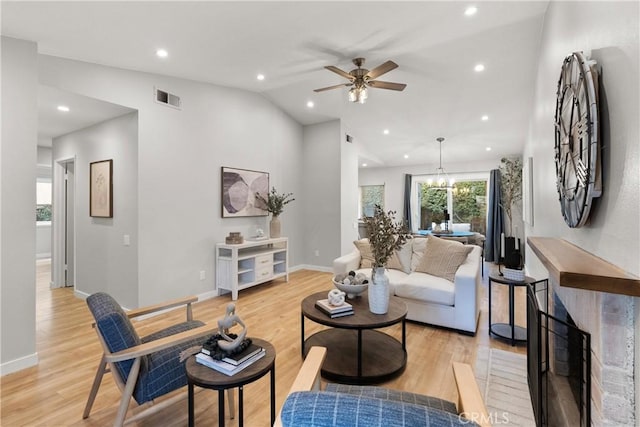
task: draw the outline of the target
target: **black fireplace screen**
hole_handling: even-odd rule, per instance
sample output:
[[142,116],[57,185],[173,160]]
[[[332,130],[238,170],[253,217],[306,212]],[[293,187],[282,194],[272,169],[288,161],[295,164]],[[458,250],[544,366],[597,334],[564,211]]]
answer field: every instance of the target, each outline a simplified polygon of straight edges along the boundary
[[537,426],[582,426],[587,427],[591,425],[591,366],[590,335],[577,327],[557,297],[554,302],[554,315],[548,314],[548,281],[541,281],[527,287],[527,364],[529,389]]

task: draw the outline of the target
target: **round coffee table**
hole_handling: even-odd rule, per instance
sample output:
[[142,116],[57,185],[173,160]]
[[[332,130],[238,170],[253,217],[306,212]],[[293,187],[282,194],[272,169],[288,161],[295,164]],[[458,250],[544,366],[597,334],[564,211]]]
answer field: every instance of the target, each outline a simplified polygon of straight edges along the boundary
[[275,357],[276,353],[274,347],[267,341],[257,338],[251,338],[253,343],[264,348],[266,352],[264,356],[233,376],[228,376],[197,362],[194,356],[188,358],[186,362],[186,370],[188,381],[189,426],[193,427],[194,423],[194,385],[204,388],[218,390],[218,425],[223,427],[225,422],[224,409],[224,391],[239,387],[239,426],[243,427],[243,386],[255,381],[270,372],[271,426],[275,420]]
[[[399,375],[404,371],[407,359],[406,346],[406,325],[407,305],[397,297],[390,297],[388,313],[381,315],[374,314],[369,311],[367,292],[358,297],[346,301],[353,305],[355,314],[332,319],[314,306],[316,301],[327,297],[326,290],[306,297],[301,304],[301,342],[302,356],[304,357],[312,346],[322,346],[327,348],[327,355],[321,370],[322,377],[333,381],[349,384],[372,384],[384,382]],[[324,330],[305,338],[305,317],[315,322],[333,328]],[[386,327],[402,323],[402,341],[375,329]]]

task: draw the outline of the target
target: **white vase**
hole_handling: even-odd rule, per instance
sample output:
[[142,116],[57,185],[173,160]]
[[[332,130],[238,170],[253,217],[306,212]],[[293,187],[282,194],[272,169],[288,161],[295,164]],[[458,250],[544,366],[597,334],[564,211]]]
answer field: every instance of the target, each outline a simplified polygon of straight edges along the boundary
[[273,238],[277,238],[281,236],[281,224],[278,216],[273,216],[270,222],[270,237]]
[[372,282],[369,286],[368,289],[369,307],[372,314],[387,314],[389,303],[389,280],[385,273],[385,267],[377,267],[373,269],[372,278]]

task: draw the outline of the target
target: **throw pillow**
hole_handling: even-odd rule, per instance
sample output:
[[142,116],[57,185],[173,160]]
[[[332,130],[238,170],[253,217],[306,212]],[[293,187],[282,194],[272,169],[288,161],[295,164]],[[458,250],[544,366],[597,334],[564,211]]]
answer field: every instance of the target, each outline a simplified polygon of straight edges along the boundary
[[416,269],[425,252],[427,243],[427,237],[415,237],[411,240],[413,241],[412,246],[412,252],[413,250],[411,261],[411,271],[416,271]]
[[454,283],[455,278],[455,274],[460,265],[465,261],[472,248],[459,242],[445,240],[429,235],[426,250],[415,271],[426,273],[443,278]]
[[402,271],[407,274],[409,274],[411,270],[412,243],[412,239],[408,239],[399,250],[395,251],[391,257],[388,261],[386,267],[389,269],[394,269]]
[[372,268],[374,261],[373,253],[368,239],[364,239],[358,240],[353,242],[356,247],[360,253],[361,257],[360,268]]

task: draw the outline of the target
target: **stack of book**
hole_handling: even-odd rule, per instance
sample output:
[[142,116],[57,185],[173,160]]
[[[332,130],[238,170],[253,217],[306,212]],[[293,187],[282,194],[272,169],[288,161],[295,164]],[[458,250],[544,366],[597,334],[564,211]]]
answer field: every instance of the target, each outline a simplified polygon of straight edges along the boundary
[[219,360],[213,358],[208,354],[206,349],[196,355],[196,361],[201,364],[213,369],[228,376],[232,376],[246,368],[265,355],[265,349],[253,343],[240,353],[228,355]]
[[341,305],[335,306],[329,304],[328,299],[317,300],[315,305],[318,309],[328,315],[329,317],[334,318],[352,315],[354,314],[353,306],[347,302],[343,302]]

